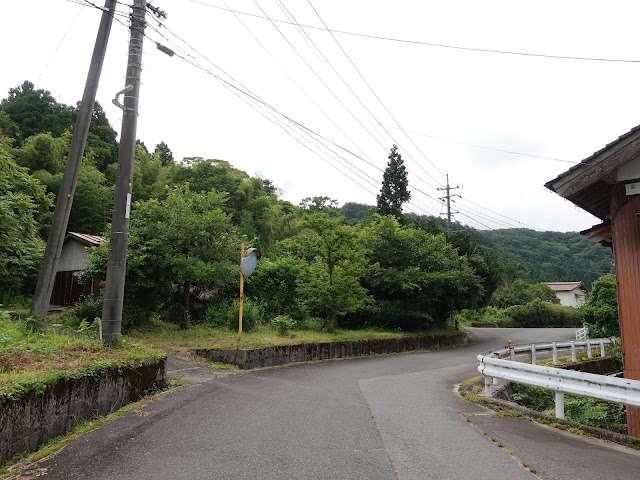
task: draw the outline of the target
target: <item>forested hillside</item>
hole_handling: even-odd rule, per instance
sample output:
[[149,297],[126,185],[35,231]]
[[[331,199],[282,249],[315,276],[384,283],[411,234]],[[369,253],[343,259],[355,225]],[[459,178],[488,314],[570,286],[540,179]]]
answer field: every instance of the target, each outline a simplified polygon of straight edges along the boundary
[[534,282],[582,281],[589,289],[595,280],[608,273],[614,273],[613,255],[610,249],[590,242],[583,236],[576,232],[541,232],[528,229],[502,229],[500,230],[471,230],[471,238],[482,246],[492,249],[503,263],[510,264],[512,269]]

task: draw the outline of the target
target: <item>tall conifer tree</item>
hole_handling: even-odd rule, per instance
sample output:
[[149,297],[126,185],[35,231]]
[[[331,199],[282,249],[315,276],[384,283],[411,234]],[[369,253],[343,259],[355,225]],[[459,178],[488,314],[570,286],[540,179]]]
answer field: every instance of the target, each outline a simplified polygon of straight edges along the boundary
[[408,176],[401,155],[398,151],[398,146],[394,144],[388,157],[389,161],[384,172],[382,186],[380,193],[377,197],[377,204],[380,214],[385,215],[393,215],[400,218],[402,214],[402,204],[406,202],[412,197],[408,189]]

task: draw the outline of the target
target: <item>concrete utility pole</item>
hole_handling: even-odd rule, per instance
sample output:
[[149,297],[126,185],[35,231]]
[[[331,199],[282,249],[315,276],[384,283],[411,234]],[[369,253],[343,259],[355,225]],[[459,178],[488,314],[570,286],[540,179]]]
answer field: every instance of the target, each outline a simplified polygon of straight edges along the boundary
[[76,187],[78,177],[94,107],[96,95],[109,37],[116,5],[116,0],[106,0],[96,40],[83,95],[73,133],[69,152],[60,188],[58,193],[55,211],[48,237],[46,249],[39,273],[37,283],[32,302],[30,315],[36,315],[42,325],[47,313],[67,227]]
[[[145,24],[146,0],[134,0],[131,16],[129,51],[125,87],[117,96],[113,103],[121,107],[123,111],[114,204],[110,241],[101,325],[102,340],[116,339],[120,334],[121,330],[129,230],[129,218],[130,214],[136,140],[140,78],[142,67],[142,53]],[[120,93],[124,93],[124,100],[122,106],[118,101],[117,97]]]
[[[438,188],[438,190],[446,190],[446,197],[440,197],[441,201],[442,200],[446,199],[447,209],[447,235],[450,235],[452,232],[452,228],[451,223],[452,215],[459,212],[453,211],[452,213],[451,206],[451,197],[450,190],[461,188],[458,186],[454,187],[450,187],[448,178],[448,174],[446,175],[447,181],[446,187],[442,188]],[[452,196],[458,196],[457,194]]]

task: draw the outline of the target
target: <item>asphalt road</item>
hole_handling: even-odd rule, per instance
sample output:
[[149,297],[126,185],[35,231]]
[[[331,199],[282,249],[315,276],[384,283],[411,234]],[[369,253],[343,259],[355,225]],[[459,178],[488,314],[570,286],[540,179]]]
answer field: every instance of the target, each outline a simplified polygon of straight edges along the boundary
[[148,404],[141,412],[130,412],[84,435],[53,456],[42,460],[30,473],[48,479],[382,479],[545,479],[637,478],[640,456],[636,451],[594,439],[576,436],[525,420],[496,417],[492,411],[459,398],[455,385],[477,375],[476,354],[511,340],[514,344],[569,339],[575,334],[573,329],[471,329],[477,344],[458,349],[321,362],[247,372],[205,381],[174,391]]

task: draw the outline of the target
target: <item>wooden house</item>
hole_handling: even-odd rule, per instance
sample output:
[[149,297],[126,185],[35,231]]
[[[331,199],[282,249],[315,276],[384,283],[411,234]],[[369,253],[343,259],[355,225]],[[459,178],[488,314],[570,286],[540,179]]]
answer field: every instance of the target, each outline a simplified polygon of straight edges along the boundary
[[74,274],[78,271],[86,269],[87,248],[99,245],[104,242],[104,237],[73,232],[69,232],[65,238],[58,267],[56,274],[54,286],[50,303],[53,305],[64,306],[68,306],[72,305],[76,302],[84,295],[98,295],[100,287],[98,281],[90,281],[85,284],[79,283]]
[[[640,125],[631,130],[545,185],[549,189],[601,219],[602,223],[581,232],[591,240],[613,248],[617,284],[618,304],[624,372],[625,378],[640,380]],[[640,438],[640,408],[628,407],[627,412],[629,434]]]

